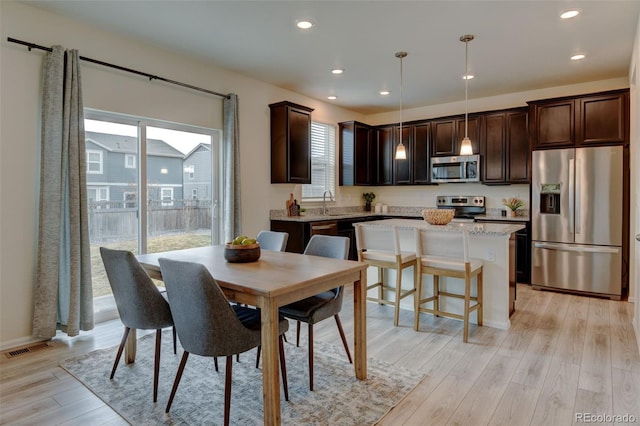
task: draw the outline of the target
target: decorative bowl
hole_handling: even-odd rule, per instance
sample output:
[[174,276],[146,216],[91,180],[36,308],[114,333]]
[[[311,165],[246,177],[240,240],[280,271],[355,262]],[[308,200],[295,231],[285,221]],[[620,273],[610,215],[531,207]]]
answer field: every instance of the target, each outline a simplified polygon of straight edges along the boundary
[[455,213],[455,209],[423,209],[421,213],[423,217],[429,224],[436,225],[445,225],[449,223],[453,218]]
[[227,261],[233,263],[245,263],[254,262],[258,260],[261,254],[260,249],[260,243],[241,245],[236,245],[228,243],[225,245],[224,256]]

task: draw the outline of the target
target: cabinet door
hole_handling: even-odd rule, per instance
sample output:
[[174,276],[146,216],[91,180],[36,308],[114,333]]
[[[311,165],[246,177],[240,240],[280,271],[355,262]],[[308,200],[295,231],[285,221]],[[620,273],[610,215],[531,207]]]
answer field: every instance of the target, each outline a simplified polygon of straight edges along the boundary
[[394,143],[394,126],[387,126],[378,129],[377,146],[378,171],[377,182],[378,185],[393,185],[393,172],[395,148]]
[[552,101],[533,105],[533,123],[532,121],[534,136],[533,138],[536,148],[547,148],[569,146],[574,145],[575,139],[575,130],[574,126],[575,110],[575,103],[573,99],[568,100]]
[[504,112],[488,114],[484,116],[484,145],[482,152],[482,157],[483,167],[481,171],[483,183],[504,183],[506,179],[507,148],[506,139],[506,116]]
[[450,119],[446,120],[437,120],[432,123],[433,140],[432,143],[432,156],[449,156],[458,155],[459,152],[456,152],[456,130],[457,128],[455,119]]
[[507,174],[506,179],[508,183],[526,183],[530,182],[530,154],[528,124],[528,111],[519,111],[517,112],[508,112],[506,115],[506,132],[508,152],[507,163]]
[[430,123],[414,124],[413,143],[413,180],[414,184],[430,184],[430,127],[431,127]]
[[598,145],[614,143],[619,144],[625,143],[626,139],[626,124],[628,113],[628,105],[626,93],[615,93],[607,95],[579,98],[578,103],[577,138],[578,144],[587,145]]
[[372,129],[367,127],[356,124],[355,129],[355,160],[354,165],[355,181],[355,185],[369,185],[375,183],[375,166],[376,162],[375,153],[375,142],[372,136]]
[[[480,153],[481,116],[469,116],[468,121],[468,136],[471,140],[473,152],[475,155]],[[455,137],[454,153],[451,155],[459,155],[462,140],[465,136],[465,118],[457,119],[457,134]]]
[[[403,126],[401,138],[397,137],[396,140],[402,140],[406,150],[407,158],[403,160],[395,160],[395,145],[393,150],[394,160],[394,184],[413,184],[413,168],[412,166],[414,153],[413,146],[413,133],[414,129],[413,126]],[[399,125],[394,130],[395,135],[399,135],[400,131]]]
[[309,112],[295,108],[289,108],[289,171],[288,182],[294,183],[311,184],[311,121]]

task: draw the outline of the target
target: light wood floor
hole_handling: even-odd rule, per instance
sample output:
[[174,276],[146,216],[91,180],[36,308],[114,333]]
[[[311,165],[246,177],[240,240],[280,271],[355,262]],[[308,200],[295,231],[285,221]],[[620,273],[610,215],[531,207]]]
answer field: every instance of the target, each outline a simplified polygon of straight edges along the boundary
[[[462,343],[462,327],[459,321],[422,314],[420,333],[412,330],[412,312],[403,311],[399,327],[393,327],[393,308],[369,303],[367,308],[368,355],[425,374],[425,379],[380,421],[379,425],[485,425],[568,425],[576,422],[576,413],[619,415],[632,414],[640,424],[640,357],[632,326],[632,304],[556,293],[533,291],[527,286],[519,285],[516,312],[512,318],[512,327],[508,331],[471,326],[469,344]],[[126,422],[58,366],[61,360],[98,349],[118,345],[123,327],[117,320],[98,325],[95,330],[72,339],[55,339],[52,348],[10,359],[0,358],[0,424],[120,425]],[[334,320],[315,325],[316,339],[340,345]],[[350,341],[352,337],[351,293],[348,288],[341,317]]]

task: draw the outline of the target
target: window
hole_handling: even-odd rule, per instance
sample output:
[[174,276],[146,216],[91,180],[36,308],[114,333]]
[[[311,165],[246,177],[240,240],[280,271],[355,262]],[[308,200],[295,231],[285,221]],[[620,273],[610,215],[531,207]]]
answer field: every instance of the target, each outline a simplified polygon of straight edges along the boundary
[[316,201],[322,199],[324,192],[328,190],[335,194],[335,126],[327,124],[312,122],[311,127],[311,153],[312,157],[311,162],[311,184],[302,185],[302,199],[308,201]]
[[87,156],[86,154],[87,164],[87,174],[103,174],[103,152],[98,150],[87,150]]
[[87,186],[87,193],[89,201],[94,202],[109,201],[109,194],[108,187],[95,187]]
[[136,168],[136,156],[131,154],[126,154],[125,157],[125,168]]
[[189,165],[185,170],[187,171],[189,180],[193,180],[194,178],[195,169],[195,165],[191,164],[193,165]]
[[162,206],[172,206],[173,204],[173,188],[162,188],[160,189],[160,193],[162,204],[161,202]]
[[136,208],[137,206],[137,193],[135,192],[124,192],[123,195],[125,204],[124,207],[127,208]]
[[197,189],[192,189],[192,192],[191,197],[193,200],[197,200]]

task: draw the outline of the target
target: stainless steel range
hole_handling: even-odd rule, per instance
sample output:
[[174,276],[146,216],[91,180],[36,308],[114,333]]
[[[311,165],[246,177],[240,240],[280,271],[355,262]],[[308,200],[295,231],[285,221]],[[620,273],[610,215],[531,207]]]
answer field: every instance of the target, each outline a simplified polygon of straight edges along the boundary
[[437,196],[437,208],[452,208],[455,210],[454,221],[459,222],[473,222],[475,216],[486,214],[485,201],[485,196],[461,196],[457,195],[455,196]]

